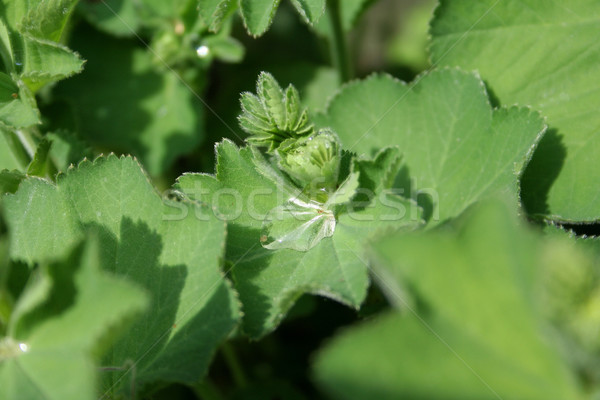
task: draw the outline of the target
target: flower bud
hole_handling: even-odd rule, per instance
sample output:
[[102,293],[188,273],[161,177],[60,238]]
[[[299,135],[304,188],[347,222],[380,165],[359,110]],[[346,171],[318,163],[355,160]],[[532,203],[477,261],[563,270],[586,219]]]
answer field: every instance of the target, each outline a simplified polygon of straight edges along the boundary
[[[282,143],[278,151],[280,168],[290,176],[295,183],[308,191],[312,198],[319,197],[327,198],[327,193],[333,192],[337,186],[341,156],[341,147],[337,136],[331,129],[321,129],[316,134],[296,140],[287,140]],[[322,192],[325,196],[318,196]]]

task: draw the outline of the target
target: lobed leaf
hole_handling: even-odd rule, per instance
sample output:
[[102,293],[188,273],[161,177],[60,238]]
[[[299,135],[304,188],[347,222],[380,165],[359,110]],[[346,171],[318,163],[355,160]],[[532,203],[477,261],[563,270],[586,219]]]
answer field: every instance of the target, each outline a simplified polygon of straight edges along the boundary
[[6,220],[11,233],[10,252],[12,258],[32,263],[65,253],[91,228],[98,232],[101,251],[99,257],[102,269],[133,280],[145,288],[151,299],[151,311],[144,314],[113,347],[103,361],[104,365],[122,367],[122,371],[104,372],[104,392],[112,395],[128,391],[132,362],[135,368],[136,388],[157,381],[194,382],[205,373],[214,350],[236,325],[238,317],[237,301],[219,269],[224,246],[225,224],[201,207],[186,203],[163,202],[135,160],[129,157],[98,158],[94,163],[87,161],[57,178],[57,186],[40,179],[30,178],[22,182],[17,192],[4,198]]
[[125,327],[129,326],[134,317],[144,311],[147,305],[147,297],[143,290],[123,279],[114,277],[100,269],[100,243],[95,236],[78,247],[63,261],[55,262],[42,268],[38,279],[25,292],[16,304],[9,326],[9,335],[0,341],[0,398],[8,400],[44,398],[50,400],[97,399],[97,369],[95,365],[95,357],[119,336]]
[[433,62],[442,65],[457,65],[466,69],[478,69],[500,103],[530,105],[548,118],[549,133],[541,143],[523,177],[522,187],[524,203],[529,213],[556,221],[592,222],[600,220],[600,209],[597,200],[600,195],[600,171],[597,154],[600,146],[600,116],[597,111],[600,89],[600,44],[597,39],[597,25],[600,18],[600,3],[587,0],[577,0],[566,3],[538,0],[497,2],[490,0],[473,3],[469,1],[441,1],[431,27],[432,40],[431,51]]
[[319,353],[315,366],[315,376],[319,384],[335,399],[377,398],[382,399],[414,398],[441,399],[457,398],[466,399],[582,399],[584,394],[548,334],[547,327],[542,324],[536,297],[536,279],[544,270],[543,251],[538,238],[518,224],[505,205],[494,203],[480,206],[451,228],[413,235],[393,234],[373,244],[376,277],[379,285],[397,310],[381,315],[374,320],[349,329],[337,337]]
[[[262,158],[250,147],[238,148],[232,142],[225,140],[216,146],[217,161],[216,176],[201,174],[185,174],[178,178],[175,188],[191,199],[211,205],[229,224],[226,258],[230,262],[235,287],[239,294],[244,313],[242,329],[250,337],[259,338],[275,329],[298,298],[304,293],[313,293],[331,298],[355,308],[359,307],[365,297],[368,284],[367,269],[362,248],[365,240],[383,229],[415,229],[421,225],[421,211],[411,201],[398,197],[390,200],[386,195],[382,202],[376,202],[370,207],[338,216],[333,237],[324,237],[318,244],[306,252],[287,249],[267,250],[261,246],[263,222],[269,213],[296,197],[298,192]],[[317,222],[327,224],[327,218],[318,218]],[[310,234],[302,239],[310,239]],[[289,218],[283,221],[292,222]]]
[[369,155],[386,146],[398,146],[404,157],[403,171],[395,185],[407,196],[417,200],[426,210],[427,218],[435,224],[457,216],[476,201],[500,193],[510,193],[517,208],[518,194],[518,181],[545,129],[543,119],[530,109],[516,107],[492,109],[482,82],[477,75],[457,70],[443,69],[421,76],[409,86],[386,75],[374,75],[363,81],[356,81],[346,86],[331,102],[321,121],[321,126],[329,126],[337,132],[346,149]]

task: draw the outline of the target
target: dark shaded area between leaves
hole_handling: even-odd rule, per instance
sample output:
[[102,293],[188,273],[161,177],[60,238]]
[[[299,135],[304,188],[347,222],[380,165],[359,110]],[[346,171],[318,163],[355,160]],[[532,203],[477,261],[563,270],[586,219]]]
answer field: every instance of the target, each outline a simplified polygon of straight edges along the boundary
[[546,131],[544,136],[541,140],[532,158],[524,171],[521,181],[521,200],[525,209],[529,215],[535,216],[537,214],[548,214],[550,210],[547,203],[548,194],[554,182],[557,178],[563,166],[568,151],[563,143],[563,138],[556,129],[551,128]]

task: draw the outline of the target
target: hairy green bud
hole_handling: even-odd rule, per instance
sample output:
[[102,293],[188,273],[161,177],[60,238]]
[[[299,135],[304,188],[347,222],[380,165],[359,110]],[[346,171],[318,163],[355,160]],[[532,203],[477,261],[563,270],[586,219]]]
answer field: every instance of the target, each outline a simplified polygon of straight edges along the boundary
[[268,152],[274,152],[284,140],[297,139],[314,133],[314,128],[309,122],[308,115],[306,109],[301,109],[299,94],[295,87],[290,84],[284,92],[270,73],[262,72],[259,76],[256,91],[256,95],[248,92],[242,93],[240,101],[242,109],[242,113],[238,118],[241,128],[249,134],[247,142],[258,147],[266,147]]
[[296,140],[288,140],[282,143],[278,150],[279,162],[279,167],[291,177],[293,181],[301,187],[306,189],[313,194],[317,194],[321,192],[330,193],[336,190],[338,181],[341,156],[341,147],[337,135],[330,129],[321,129],[318,133]]

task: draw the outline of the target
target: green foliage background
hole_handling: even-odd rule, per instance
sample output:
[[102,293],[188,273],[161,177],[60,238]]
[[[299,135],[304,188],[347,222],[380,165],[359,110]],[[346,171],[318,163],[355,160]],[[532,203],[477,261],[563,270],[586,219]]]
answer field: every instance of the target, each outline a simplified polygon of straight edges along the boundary
[[[600,200],[599,42],[600,4],[594,0],[555,1],[535,0],[173,0],[0,0],[0,399],[447,399],[597,399],[600,394]],[[263,216],[280,209],[295,187],[271,156],[255,148],[293,129],[274,120],[304,109],[309,113],[301,134],[332,128],[342,145],[340,180],[350,188],[335,204],[335,231],[305,251],[261,247]],[[270,72],[284,89],[291,83],[290,101],[266,101],[252,120],[241,118],[240,93],[253,92],[261,70]],[[253,210],[241,209],[225,193],[253,200]],[[244,112],[261,98],[244,94]],[[400,217],[386,221],[386,207],[402,211]],[[252,130],[262,127],[260,140],[246,140]],[[362,201],[356,212],[347,212],[352,201]]]

